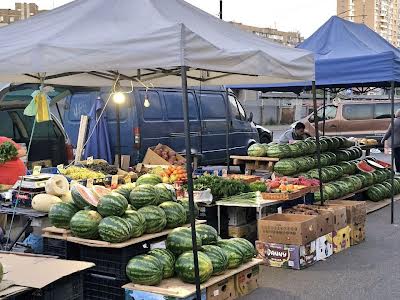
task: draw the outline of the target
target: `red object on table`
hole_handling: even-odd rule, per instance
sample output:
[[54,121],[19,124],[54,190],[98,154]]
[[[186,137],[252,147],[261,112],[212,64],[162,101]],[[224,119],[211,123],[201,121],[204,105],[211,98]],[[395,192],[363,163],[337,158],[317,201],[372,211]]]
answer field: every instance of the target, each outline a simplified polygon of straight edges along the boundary
[[[9,185],[14,185],[19,178],[21,176],[26,175],[26,168],[22,160],[18,158],[16,158],[12,160],[2,164],[0,164],[0,184]],[[14,144],[18,151],[22,148],[17,144],[9,138],[0,136],[0,145],[5,142],[10,142]]]

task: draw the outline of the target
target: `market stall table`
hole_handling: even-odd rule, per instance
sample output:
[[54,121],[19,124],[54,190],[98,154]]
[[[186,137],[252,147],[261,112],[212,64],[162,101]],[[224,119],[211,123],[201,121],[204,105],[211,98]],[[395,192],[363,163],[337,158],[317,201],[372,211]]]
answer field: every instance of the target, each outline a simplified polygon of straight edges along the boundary
[[270,172],[273,172],[273,168],[275,163],[279,161],[279,158],[264,157],[242,156],[231,155],[230,157],[233,161],[233,165],[241,165],[245,164],[246,173],[250,174],[251,175],[254,171],[259,169],[262,170],[266,170]]

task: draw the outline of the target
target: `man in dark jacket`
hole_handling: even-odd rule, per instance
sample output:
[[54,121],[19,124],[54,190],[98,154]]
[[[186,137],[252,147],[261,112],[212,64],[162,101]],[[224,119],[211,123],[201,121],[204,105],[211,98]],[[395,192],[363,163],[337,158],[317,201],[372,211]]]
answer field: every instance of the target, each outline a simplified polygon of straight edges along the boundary
[[[400,109],[398,109],[395,114],[394,125],[394,142],[393,146],[395,161],[396,168],[396,172],[400,172]],[[387,131],[381,141],[382,144],[391,137],[391,131],[392,133],[391,125],[389,125],[389,127]]]

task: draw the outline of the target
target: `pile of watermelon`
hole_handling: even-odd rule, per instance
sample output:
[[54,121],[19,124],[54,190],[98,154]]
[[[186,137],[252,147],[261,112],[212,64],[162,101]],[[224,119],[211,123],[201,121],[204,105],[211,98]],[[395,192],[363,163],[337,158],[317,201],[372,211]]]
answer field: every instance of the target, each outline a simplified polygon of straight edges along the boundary
[[[133,283],[147,285],[158,285],[165,278],[169,278],[175,275],[183,281],[189,283],[195,283],[194,259],[191,228],[179,227],[171,231],[166,240],[166,249],[153,249],[146,255],[140,255],[135,257],[130,260],[126,268],[127,275]],[[199,272],[200,282],[204,283],[212,276],[223,274],[226,270],[239,267],[240,265],[249,261],[256,255],[256,251],[253,245],[245,239],[241,238],[235,238],[224,240],[219,237],[216,230],[212,227],[204,224],[196,225],[196,242],[198,250]]]
[[[369,200],[376,202],[381,201],[390,197],[391,197],[392,191],[392,186],[391,179],[388,179],[380,183],[375,184],[368,189],[366,193]],[[395,177],[393,183],[393,194],[396,195],[400,194],[400,179],[399,177]]]
[[138,237],[146,233],[156,233],[168,228],[175,228],[188,223],[188,201],[182,200],[177,202],[174,188],[167,184],[161,183],[161,177],[153,174],[147,174],[138,178],[137,182],[123,185],[113,191],[101,186],[95,186],[91,189],[79,184],[72,186],[71,190],[72,202],[65,202],[54,204],[49,211],[49,218],[52,225],[59,228],[70,229],[74,236],[87,239],[98,239],[112,243],[120,243],[132,238]]

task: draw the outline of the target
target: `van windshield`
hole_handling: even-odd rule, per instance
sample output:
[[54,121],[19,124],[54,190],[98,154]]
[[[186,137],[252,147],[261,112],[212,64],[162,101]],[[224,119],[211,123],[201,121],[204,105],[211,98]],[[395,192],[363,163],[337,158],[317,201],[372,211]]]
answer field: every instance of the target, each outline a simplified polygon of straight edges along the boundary
[[[327,105],[329,106],[325,106],[325,120],[330,120],[335,118],[337,113],[337,106],[331,105]],[[323,120],[324,112],[324,107],[322,107],[317,110],[317,115],[319,120]],[[314,115],[312,114],[309,119],[309,122],[314,122]]]

